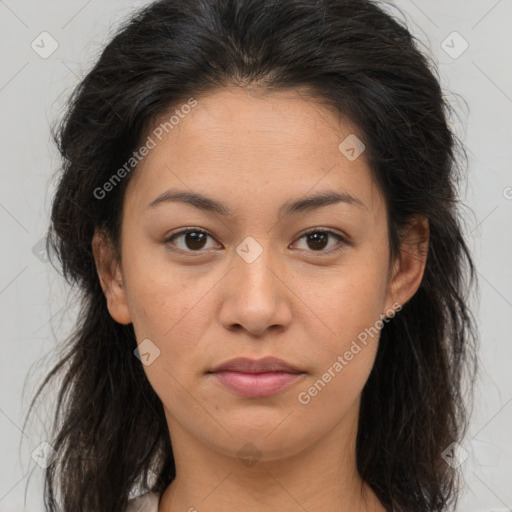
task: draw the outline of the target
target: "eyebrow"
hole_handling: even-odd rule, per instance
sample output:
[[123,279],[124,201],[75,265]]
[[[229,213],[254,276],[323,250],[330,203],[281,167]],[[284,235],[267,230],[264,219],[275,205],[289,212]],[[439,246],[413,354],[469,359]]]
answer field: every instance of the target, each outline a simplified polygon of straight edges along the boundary
[[[331,205],[341,203],[351,204],[360,208],[366,208],[363,202],[357,198],[345,192],[324,191],[302,198],[285,202],[279,209],[279,216],[306,212]],[[188,204],[202,211],[216,213],[225,216],[234,216],[233,211],[223,203],[198,193],[192,192],[169,189],[155,199],[148,205],[147,209],[152,209],[162,204],[170,202],[179,202]]]

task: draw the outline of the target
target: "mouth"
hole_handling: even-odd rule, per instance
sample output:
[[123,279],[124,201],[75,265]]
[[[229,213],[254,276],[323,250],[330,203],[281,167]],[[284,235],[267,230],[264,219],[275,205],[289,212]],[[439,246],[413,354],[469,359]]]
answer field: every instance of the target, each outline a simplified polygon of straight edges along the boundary
[[267,357],[259,360],[255,360],[247,358],[239,358],[228,361],[218,366],[207,373],[211,375],[222,385],[231,391],[241,396],[252,398],[260,398],[274,395],[278,393],[291,385],[305,374],[302,370],[282,360],[271,357]]
[[244,357],[242,357],[229,360],[219,365],[207,373],[229,372],[252,373],[250,374],[279,372],[292,373],[304,373],[301,369],[281,359],[268,356],[257,360]]

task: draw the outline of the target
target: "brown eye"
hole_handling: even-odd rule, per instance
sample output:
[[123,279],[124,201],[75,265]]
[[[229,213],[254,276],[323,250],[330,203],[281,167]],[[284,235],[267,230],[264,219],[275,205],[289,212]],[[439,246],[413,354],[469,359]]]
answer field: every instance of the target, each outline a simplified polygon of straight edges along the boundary
[[[186,229],[172,235],[172,236],[165,240],[165,243],[171,243],[177,247],[180,250],[187,252],[197,252],[205,249],[205,246],[210,235],[205,231],[197,229]],[[181,238],[182,242],[181,246],[173,241]]]
[[[329,230],[314,229],[302,235],[299,240],[306,239],[306,249],[310,252],[329,253],[341,249],[344,245],[345,240],[341,235]],[[208,238],[213,238],[207,232],[199,229],[188,228],[172,235],[165,240],[164,243],[174,245],[178,251],[193,253],[199,253],[206,249]],[[328,249],[329,241],[333,237],[338,238],[338,244],[331,245]],[[176,243],[175,240],[181,240],[181,243]]]
[[324,232],[317,232],[306,235],[307,242],[312,249],[317,250],[323,250],[328,243],[329,235]]
[[[306,241],[307,248],[314,252],[322,252],[329,253],[333,250],[336,251],[342,247],[331,246],[330,248],[326,249],[329,243],[329,239],[332,235],[337,238],[339,242],[345,242],[344,238],[333,231],[316,229],[308,232],[301,236],[299,240],[305,239]],[[342,246],[345,244],[337,244]]]

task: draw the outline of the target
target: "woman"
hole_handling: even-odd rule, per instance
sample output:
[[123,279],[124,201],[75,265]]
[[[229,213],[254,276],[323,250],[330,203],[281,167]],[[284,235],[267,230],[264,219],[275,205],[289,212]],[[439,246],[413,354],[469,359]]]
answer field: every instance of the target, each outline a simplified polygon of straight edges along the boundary
[[45,476],[46,511],[151,511],[156,512],[241,510],[248,511],[445,511],[456,504],[459,469],[443,455],[463,437],[467,422],[461,379],[474,373],[475,329],[465,301],[473,279],[473,264],[460,227],[457,193],[457,140],[447,124],[448,110],[432,64],[405,27],[373,1],[163,0],[147,6],[124,25],[77,88],[55,139],[63,157],[63,172],[54,199],[48,244],[58,254],[65,277],[82,291],[83,309],[67,350],[37,392],[64,371],[52,445],[56,455]]

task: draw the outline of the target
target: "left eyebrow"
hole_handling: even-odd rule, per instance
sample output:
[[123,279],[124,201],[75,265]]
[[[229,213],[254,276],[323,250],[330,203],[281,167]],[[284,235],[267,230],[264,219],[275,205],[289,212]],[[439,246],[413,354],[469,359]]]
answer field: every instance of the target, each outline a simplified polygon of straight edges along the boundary
[[[280,207],[279,212],[280,216],[284,215],[302,213],[342,202],[366,209],[366,207],[361,200],[345,192],[340,193],[331,191],[324,191],[310,196],[286,202]],[[161,204],[169,202],[180,202],[188,204],[200,210],[219,214],[225,216],[233,216],[233,211],[226,205],[214,199],[195,192],[184,191],[169,189],[155,199],[148,205],[147,209],[153,208]]]
[[281,207],[279,211],[280,215],[285,215],[305,212],[339,203],[351,204],[360,208],[367,208],[362,201],[346,192],[341,193],[330,191],[325,191],[307,197],[292,201],[285,202]]

